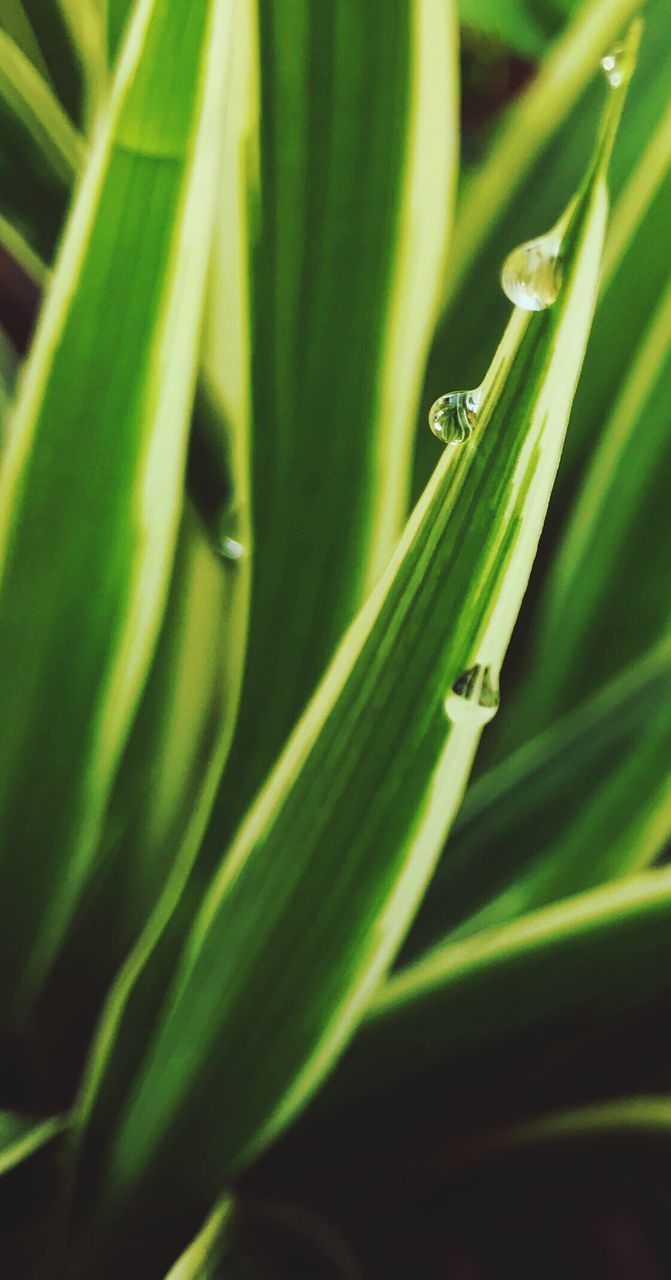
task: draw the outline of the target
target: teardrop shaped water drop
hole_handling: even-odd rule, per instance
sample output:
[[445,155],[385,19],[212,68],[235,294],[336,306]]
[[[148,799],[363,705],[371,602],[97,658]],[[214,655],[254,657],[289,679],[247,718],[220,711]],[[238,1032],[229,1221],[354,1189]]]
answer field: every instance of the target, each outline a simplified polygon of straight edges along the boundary
[[561,246],[561,232],[555,227],[547,234],[524,243],[512,251],[505,259],[501,273],[501,282],[504,293],[513,304],[529,311],[541,311],[552,305],[556,300],[561,287],[562,273],[560,254]]
[[454,724],[483,725],[491,721],[498,710],[500,699],[497,675],[490,666],[477,664],[466,671],[457,679],[445,701],[445,713]]
[[431,407],[429,414],[429,423],[432,433],[445,444],[461,444],[468,440],[472,432],[480,404],[481,396],[479,390],[471,390],[448,393],[438,398]]

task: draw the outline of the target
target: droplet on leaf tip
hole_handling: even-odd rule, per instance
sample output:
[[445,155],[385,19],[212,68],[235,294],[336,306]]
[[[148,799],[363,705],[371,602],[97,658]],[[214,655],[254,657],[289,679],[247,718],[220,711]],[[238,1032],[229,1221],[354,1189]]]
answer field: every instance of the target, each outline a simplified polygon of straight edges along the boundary
[[522,244],[510,252],[504,262],[501,273],[501,283],[504,293],[514,305],[529,311],[543,311],[556,301],[561,287],[562,273],[560,256],[561,244],[561,232],[555,227],[551,232]]

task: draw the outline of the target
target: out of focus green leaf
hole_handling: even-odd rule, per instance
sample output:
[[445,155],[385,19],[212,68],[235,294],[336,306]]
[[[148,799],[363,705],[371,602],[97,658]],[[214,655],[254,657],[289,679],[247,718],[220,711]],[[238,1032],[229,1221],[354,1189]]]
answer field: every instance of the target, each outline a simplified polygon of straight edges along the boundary
[[32,248],[43,255],[50,253],[66,207],[72,176],[83,155],[83,147],[80,137],[60,107],[50,88],[13,40],[0,29],[0,171],[2,198],[0,213],[20,229],[25,224],[29,225]]
[[468,27],[528,55],[538,55],[544,50],[549,40],[556,35],[571,8],[579,8],[578,0],[571,4],[570,0],[551,0],[550,5],[544,0],[465,0],[459,0],[459,14],[461,22]]
[[[84,107],[84,89],[82,71],[72,30],[65,14],[73,0],[20,0],[21,5],[61,103],[76,123],[82,123]],[[77,0],[81,9],[87,8],[91,0]]]
[[40,1120],[4,1111],[0,1115],[0,1176],[10,1171],[64,1131],[67,1123],[63,1117],[53,1117],[46,1120]]
[[227,1237],[235,1210],[234,1202],[231,1197],[224,1197],[216,1206],[199,1234],[170,1270],[164,1280],[215,1280],[221,1275],[220,1264],[227,1247]]

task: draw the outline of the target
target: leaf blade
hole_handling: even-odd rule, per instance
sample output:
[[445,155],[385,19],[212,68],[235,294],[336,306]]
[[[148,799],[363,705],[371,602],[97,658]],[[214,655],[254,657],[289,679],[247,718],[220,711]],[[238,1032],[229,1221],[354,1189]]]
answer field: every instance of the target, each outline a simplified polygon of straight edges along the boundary
[[[377,978],[389,962],[434,862],[466,777],[482,723],[445,727],[441,705],[446,686],[478,657],[498,668],[526,583],[547,504],[594,302],[606,211],[602,157],[577,203],[567,246],[565,284],[555,307],[540,315],[515,311],[488,376],[477,448],[446,453],[411,519],[388,571],[350,632],[266,787],[243,823],[194,923],[145,1060],[126,1102],[114,1096],[111,1113],[122,1111],[119,1131],[113,1140],[107,1189],[112,1217],[133,1188],[150,1184],[159,1150],[162,1166],[177,1170],[178,1162],[164,1158],[197,1130],[204,1178],[212,1160],[214,1182],[239,1167],[275,1135],[306,1101],[352,1033]],[[119,1006],[129,995],[120,986],[100,1054],[94,1055],[79,1106],[94,1146],[111,1120],[104,1115],[120,1083],[115,1080]],[[213,1123],[215,1102],[206,1103],[214,1073],[247,1081],[220,1133]],[[297,1017],[272,997],[278,962]],[[457,621],[446,635],[442,618],[447,600]],[[361,823],[352,809],[353,795],[364,807]],[[403,743],[404,763],[399,774],[398,741]],[[314,901],[319,901],[319,928],[314,928]]]
[[[214,148],[213,108],[220,80],[212,74],[202,108],[198,75],[207,16],[202,5],[195,7],[179,51],[192,62],[164,59],[164,65],[188,87],[183,97],[174,93],[162,127],[154,108],[143,133],[140,115],[151,80],[145,56],[161,51],[161,24],[171,27],[160,1],[141,5],[120,72],[112,115],[101,132],[76,203],[47,306],[23,380],[2,477],[3,606],[2,675],[9,718],[4,721],[4,859],[14,866],[12,891],[3,905],[13,918],[6,934],[8,999],[20,954],[24,986],[37,983],[87,871],[117,759],[156,635],[178,514],[180,479],[196,350],[167,366],[158,389],[159,365],[172,345],[195,333],[206,260],[211,180],[204,169]],[[40,888],[19,875],[11,848],[41,849],[44,832],[35,805],[30,815],[21,799],[25,786],[33,787],[31,758],[43,757],[48,744],[41,712],[42,684],[57,652],[62,672],[69,670],[59,707],[53,682],[50,769],[42,777],[43,796],[50,811],[54,881],[46,874]],[[141,244],[134,306],[117,313],[118,332],[111,327],[107,295],[124,236],[127,254]],[[78,505],[107,531],[107,605],[87,615],[87,584],[103,574],[104,545],[81,542],[81,523],[72,518],[75,476],[78,480]],[[99,445],[95,486],[83,441],[91,403],[98,403],[98,430],[107,422],[110,476],[101,471]],[[51,534],[60,538],[60,575],[51,578],[43,554],[43,510],[49,510]],[[89,364],[90,347],[81,349],[81,332],[97,343],[98,368]],[[78,438],[78,472],[67,466],[64,451]],[[191,133],[203,110],[201,144],[191,153]],[[198,237],[186,289],[188,236]],[[16,714],[23,727],[19,742],[8,729]],[[68,725],[69,753],[57,736]],[[71,642],[76,634],[79,646],[76,670]],[[198,212],[195,185],[202,185],[202,208]],[[107,389],[104,402],[95,392],[101,380]],[[146,364],[132,362],[138,350],[145,352]],[[41,625],[35,630],[30,622],[37,607]],[[154,220],[146,218],[149,199],[154,200]],[[125,423],[126,449],[116,428]],[[104,198],[105,218],[94,217]],[[70,880],[63,884],[62,867],[68,867]],[[125,344],[125,359],[119,359],[119,341]]]

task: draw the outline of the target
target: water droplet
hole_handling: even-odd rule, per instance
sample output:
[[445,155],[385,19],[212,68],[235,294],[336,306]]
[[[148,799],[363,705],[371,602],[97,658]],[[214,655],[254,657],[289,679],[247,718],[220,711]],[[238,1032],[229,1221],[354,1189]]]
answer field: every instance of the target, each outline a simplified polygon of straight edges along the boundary
[[513,304],[529,311],[541,311],[552,305],[556,300],[561,286],[562,274],[560,255],[561,245],[561,231],[556,227],[547,234],[518,246],[505,259],[501,274],[501,282],[504,293]]
[[242,543],[232,537],[224,536],[219,543],[218,549],[223,558],[232,561],[237,561],[241,559],[245,553],[245,549]]
[[618,44],[603,57],[600,64],[610,86],[615,89],[620,88],[628,84],[634,69],[635,57],[635,51],[630,44]]
[[479,390],[449,392],[438,398],[431,407],[429,414],[429,425],[434,435],[446,444],[459,444],[469,440],[480,404],[481,396]]
[[492,720],[498,709],[500,700],[497,675],[490,666],[477,664],[466,671],[457,679],[445,701],[445,711],[450,720],[455,724],[483,725]]

